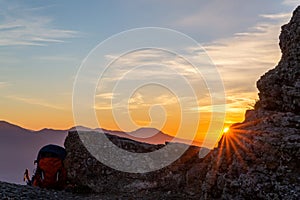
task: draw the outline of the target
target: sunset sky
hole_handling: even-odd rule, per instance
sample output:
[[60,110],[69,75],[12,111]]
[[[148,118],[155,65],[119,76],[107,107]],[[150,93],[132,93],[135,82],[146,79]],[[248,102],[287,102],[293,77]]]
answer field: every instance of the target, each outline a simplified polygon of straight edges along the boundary
[[[131,1],[67,1],[55,0],[33,1],[0,0],[0,119],[31,129],[37,130],[46,127],[58,129],[66,129],[74,126],[72,107],[73,84],[77,73],[83,61],[92,49],[107,38],[124,31],[135,28],[150,27],[160,27],[176,30],[194,39],[203,47],[220,74],[224,85],[226,97],[226,111],[225,126],[232,123],[242,121],[246,109],[250,109],[258,97],[255,84],[259,77],[267,71],[275,66],[280,57],[278,42],[280,26],[289,21],[292,10],[299,4],[299,0],[228,0],[224,1],[216,0],[193,0],[189,1],[173,0],[160,1],[156,0],[148,1],[135,0]],[[140,66],[144,64],[149,64],[149,58],[154,58],[150,61],[170,66],[167,71],[159,70],[161,74],[156,74],[155,67],[142,69],[123,82],[118,92],[112,93],[113,84],[101,91],[101,80],[95,95],[95,104],[93,108],[99,119],[99,123],[103,128],[130,131],[143,126],[152,126],[171,134],[178,130],[180,122],[180,107],[178,97],[169,89],[154,84],[139,88],[131,93],[129,99],[125,98],[122,93],[140,78],[159,77],[176,80],[176,74],[169,73],[170,68],[186,69],[184,64],[179,60],[174,61],[173,57],[164,53],[151,50],[144,50],[118,60],[114,65],[124,70],[128,66],[134,64]],[[198,91],[197,96],[199,103],[196,107],[192,106],[190,111],[196,110],[196,112],[188,112],[190,119],[194,119],[193,115],[201,115],[199,134],[206,131],[210,123],[211,112],[216,105],[211,105],[208,91],[202,79],[192,86]],[[130,117],[134,123],[130,125],[127,115],[120,111],[117,115],[118,123],[114,122],[110,103],[113,98],[126,100],[117,104],[121,109],[128,105]],[[185,91],[185,87],[181,87],[178,81],[178,92]],[[190,79],[197,78],[192,76],[193,72],[186,70]],[[84,125],[94,127],[87,119]],[[188,132],[190,127],[186,124],[183,131]],[[109,77],[115,77],[115,71],[111,71]],[[115,55],[105,55],[108,59]],[[192,48],[193,53],[198,51]],[[140,59],[143,55],[146,59]],[[119,49],[117,45],[113,48]]]

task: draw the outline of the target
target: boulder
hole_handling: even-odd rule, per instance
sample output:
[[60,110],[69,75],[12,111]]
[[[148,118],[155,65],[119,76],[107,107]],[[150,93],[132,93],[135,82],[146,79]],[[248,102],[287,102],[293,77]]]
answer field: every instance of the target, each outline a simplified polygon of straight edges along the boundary
[[[168,166],[156,171],[145,173],[129,173],[117,170],[105,165],[96,159],[88,150],[82,141],[82,135],[92,135],[96,137],[101,135],[106,137],[115,145],[127,151],[138,153],[152,152],[164,147],[166,145],[156,145],[143,143],[120,137],[99,132],[84,132],[70,131],[65,141],[65,146],[67,153],[65,164],[68,172],[68,178],[70,182],[80,188],[84,188],[93,192],[100,193],[125,193],[146,192],[155,190],[164,191],[171,191],[176,192],[180,191],[185,182],[186,173],[192,162],[199,159],[198,154],[200,148],[195,146],[190,146],[186,152],[175,162]],[[127,163],[126,159],[124,159],[124,165],[134,165],[134,163]],[[108,146],[102,151],[110,152],[110,146]],[[176,144],[177,148],[186,144]],[[152,163],[144,163],[146,165]]]

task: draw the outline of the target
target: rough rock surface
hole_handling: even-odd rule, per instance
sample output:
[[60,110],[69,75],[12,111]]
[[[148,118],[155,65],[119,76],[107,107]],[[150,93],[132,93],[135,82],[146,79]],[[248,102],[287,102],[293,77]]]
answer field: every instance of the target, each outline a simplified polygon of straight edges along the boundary
[[[162,192],[176,193],[181,191],[185,183],[185,173],[187,170],[198,158],[199,147],[192,146],[184,153],[180,159],[168,166],[160,170],[147,173],[128,173],[115,170],[103,164],[93,157],[85,147],[80,139],[79,134],[94,134],[91,132],[79,132],[74,131],[69,133],[65,141],[65,146],[68,154],[67,156],[65,165],[68,171],[68,177],[71,183],[76,185],[79,188],[87,188],[93,192],[101,193],[105,193],[107,192],[117,194],[127,193],[132,194],[142,194],[159,190]],[[123,149],[128,151],[140,153],[145,152],[152,152],[165,146],[163,145],[154,145],[138,142],[128,139],[110,135],[106,135],[114,144]],[[133,163],[126,163],[126,159],[124,159],[124,164],[135,164]],[[94,133],[98,135],[103,133]],[[185,144],[177,144],[180,146]],[[144,163],[148,165],[152,163]]]
[[[300,199],[300,116],[292,113],[286,113],[271,111],[258,110],[256,111],[248,111],[246,115],[246,120],[242,123],[232,126],[230,131],[222,137],[217,148],[212,151],[204,160],[195,167],[191,176],[192,180],[192,185],[186,187],[191,189],[196,193],[200,192],[199,196],[203,199]],[[197,174],[201,174],[200,180]]]
[[71,192],[42,189],[34,187],[23,185],[14,184],[10,183],[0,182],[0,199],[3,200],[29,200],[27,199],[34,200],[124,200],[133,200],[137,199],[138,200],[151,199],[151,200],[159,198],[160,199],[188,199],[187,195],[181,194],[176,194],[168,192],[162,193],[160,191],[156,191],[147,193],[134,193],[136,194],[120,193],[115,194],[115,193],[106,192],[101,194],[100,193],[94,194],[96,193],[85,193]]
[[282,53],[282,58],[278,65],[273,69],[268,72],[257,82],[257,86],[260,92],[259,95],[260,100],[255,107],[269,110],[273,110],[285,112],[292,112],[300,115],[300,12],[299,7],[294,11],[293,17],[290,22],[282,27],[282,31],[280,37],[280,46]]
[[62,199],[66,200],[97,199],[112,199],[113,195],[105,197],[98,195],[93,194],[87,195],[74,194],[69,192],[61,191],[49,190],[23,185],[19,185],[10,183],[0,182],[0,199],[3,200],[24,200],[33,199],[46,200],[44,199],[51,200],[62,200]]

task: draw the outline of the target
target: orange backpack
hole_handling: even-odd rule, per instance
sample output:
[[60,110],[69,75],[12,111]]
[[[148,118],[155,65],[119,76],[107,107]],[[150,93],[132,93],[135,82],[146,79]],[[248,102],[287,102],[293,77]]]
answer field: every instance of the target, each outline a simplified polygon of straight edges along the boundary
[[66,152],[65,149],[59,146],[55,145],[48,145],[44,147],[43,147],[39,152],[37,160],[35,162],[37,163],[37,167],[32,181],[33,182],[33,186],[37,186],[43,188],[60,189],[64,189],[66,185],[67,174],[63,162],[66,156]]

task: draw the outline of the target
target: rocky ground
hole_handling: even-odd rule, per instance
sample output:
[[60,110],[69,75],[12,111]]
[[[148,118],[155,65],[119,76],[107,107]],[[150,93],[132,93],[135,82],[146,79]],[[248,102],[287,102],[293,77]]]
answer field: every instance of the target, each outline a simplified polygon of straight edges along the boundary
[[[202,158],[197,157],[199,149],[193,147],[180,159],[171,165],[155,172],[144,174],[131,174],[114,170],[100,163],[84,148],[77,132],[70,132],[65,143],[68,154],[66,161],[66,166],[68,170],[68,177],[71,184],[75,185],[71,192],[47,190],[5,183],[0,183],[0,199],[7,199],[291,199],[300,200],[300,88],[300,6],[294,13],[290,22],[282,27],[282,32],[280,36],[280,45],[282,52],[282,58],[278,65],[261,77],[257,84],[259,91],[259,99],[254,110],[247,111],[244,122],[233,125],[227,133],[220,140],[217,148],[213,149],[206,157]],[[113,137],[110,139],[118,146],[132,152],[146,152],[155,150],[163,146],[148,145]]]
[[162,192],[158,191],[148,192],[146,191],[133,194],[131,193],[112,193],[108,192],[100,193],[89,193],[85,194],[74,192],[68,191],[61,191],[42,189],[29,186],[13,184],[11,183],[0,182],[0,200],[26,200],[30,199],[43,200],[47,199],[48,200],[124,200],[147,199],[151,200],[156,199],[172,199],[176,200],[187,199],[191,199],[190,197],[184,194],[180,193],[173,193],[169,191]]
[[72,194],[72,193],[51,190],[36,188],[29,186],[20,185],[8,183],[0,182],[0,199],[3,200],[15,200],[24,199],[24,200],[31,199],[47,199],[51,200],[64,199],[78,199],[78,200],[83,198],[86,196]]

